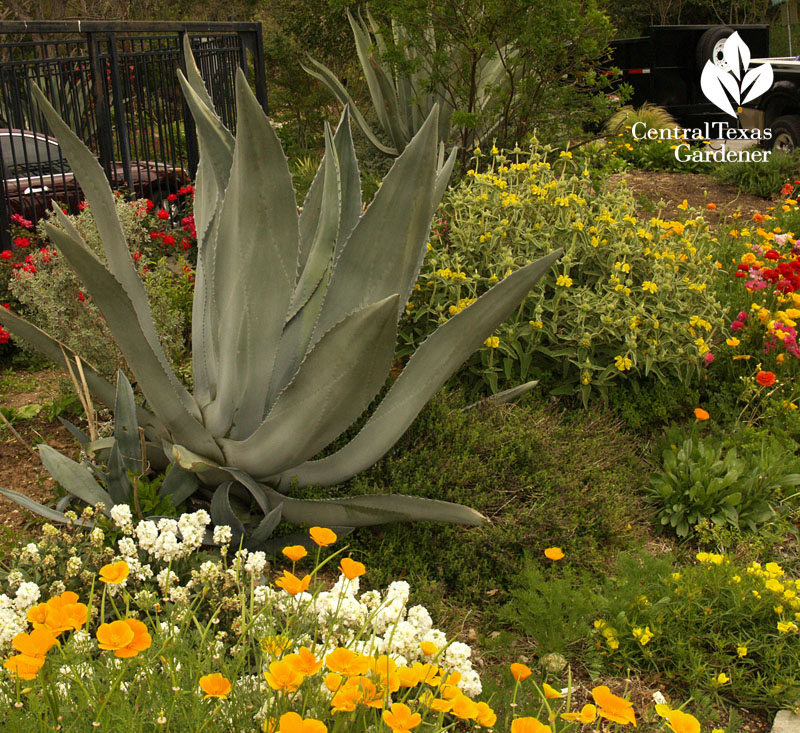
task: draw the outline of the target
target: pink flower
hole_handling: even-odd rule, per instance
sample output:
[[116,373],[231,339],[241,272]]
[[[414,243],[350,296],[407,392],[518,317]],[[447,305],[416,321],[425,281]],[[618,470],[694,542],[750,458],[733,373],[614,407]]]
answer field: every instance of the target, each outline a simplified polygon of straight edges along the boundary
[[736,320],[731,323],[730,329],[737,332],[742,330],[744,328],[744,324],[741,320]]
[[707,366],[714,362],[715,358],[713,354],[711,352],[707,352],[704,357],[704,362],[706,366]]
[[744,311],[740,311],[735,319],[743,323],[746,322],[748,316],[747,315]]

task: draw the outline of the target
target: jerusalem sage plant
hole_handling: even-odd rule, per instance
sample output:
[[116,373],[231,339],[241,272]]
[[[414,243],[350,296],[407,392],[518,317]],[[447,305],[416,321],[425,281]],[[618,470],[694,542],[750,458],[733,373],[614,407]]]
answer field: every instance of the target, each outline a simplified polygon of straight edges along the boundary
[[[341,527],[419,520],[480,524],[484,517],[468,507],[416,497],[381,495],[306,501],[289,496],[293,487],[339,484],[373,464],[395,444],[428,400],[468,356],[510,314],[561,252],[553,253],[513,273],[443,325],[420,346],[354,439],[323,458],[314,458],[354,423],[384,386],[394,356],[397,324],[421,267],[431,222],[455,162],[455,150],[446,161],[437,148],[438,109],[434,110],[387,175],[369,208],[362,214],[360,180],[346,109],[334,136],[326,125],[326,153],[299,215],[288,165],[278,139],[240,71],[237,78],[237,136],[222,125],[187,47],[188,77],[179,78],[197,127],[200,155],[194,202],[198,252],[192,331],[194,393],[187,391],[169,367],[156,332],[143,286],[137,275],[114,210],[114,199],[99,164],[37,89],[37,100],[80,182],[101,234],[109,268],[105,268],[57,206],[53,210],[62,227],[48,226],[48,233],[78,274],[103,314],[146,401],[137,414],[147,439],[183,470],[193,473],[197,487],[211,496],[211,516],[217,524],[230,524],[238,538],[250,535],[249,545],[264,544],[279,521]],[[0,308],[0,322],[64,367],[66,360],[57,341],[15,315]],[[265,515],[245,528],[230,502],[247,490]],[[90,369],[84,369],[88,386],[107,406],[114,403],[115,388]]]

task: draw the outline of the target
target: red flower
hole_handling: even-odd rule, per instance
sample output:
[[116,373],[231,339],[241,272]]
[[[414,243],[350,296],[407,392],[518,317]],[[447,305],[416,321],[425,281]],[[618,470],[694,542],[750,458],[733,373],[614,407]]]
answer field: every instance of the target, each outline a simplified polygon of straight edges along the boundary
[[760,385],[768,387],[773,385],[776,381],[776,376],[773,372],[769,371],[759,371],[756,376],[756,380]]
[[157,217],[162,220],[166,220],[169,219],[169,213],[164,209],[160,209],[157,214]]
[[78,209],[81,211],[85,210],[86,206],[87,208],[87,204],[85,201],[81,201],[78,205]]
[[29,220],[25,219],[21,214],[16,213],[11,216],[11,220],[15,223],[23,228],[28,229],[33,229],[33,223]]
[[785,196],[789,194],[793,191],[793,185],[789,183],[785,183],[781,190],[781,195]]
[[145,205],[147,212],[149,212],[153,210],[154,206],[154,204],[152,200],[147,200],[147,201]]
[[78,293],[78,300],[82,302],[85,301],[85,296],[81,290],[79,290]]
[[773,249],[769,249],[764,255],[765,258],[771,260],[780,260],[780,253]]
[[14,245],[21,248],[25,248],[30,246],[30,239],[27,237],[22,236],[16,237],[13,241]]
[[140,251],[136,250],[137,251],[134,251],[132,255],[134,262],[138,262],[141,258],[142,254]]
[[191,247],[191,241],[188,239],[184,238],[181,243],[181,246],[183,250],[189,250]]
[[8,260],[12,259],[12,252],[9,250],[3,250],[0,254],[0,259]]
[[167,201],[173,202],[177,201],[178,197],[176,194],[172,193],[170,193],[167,198],[169,200]]
[[150,233],[150,237],[152,240],[156,240],[162,237],[164,233],[157,231],[151,231]]
[[6,303],[2,303],[0,306],[1,307],[7,310],[10,310],[10,304]]
[[37,270],[35,266],[32,264],[25,264],[22,269],[26,272],[28,272],[32,274],[35,274]]
[[10,333],[0,326],[0,344],[7,344],[10,339]]
[[738,320],[734,320],[731,324],[731,330],[736,331],[736,332],[740,331],[744,328],[744,324],[742,321]]
[[175,243],[175,238],[172,234],[167,234],[162,237],[163,244],[169,246],[173,246]]

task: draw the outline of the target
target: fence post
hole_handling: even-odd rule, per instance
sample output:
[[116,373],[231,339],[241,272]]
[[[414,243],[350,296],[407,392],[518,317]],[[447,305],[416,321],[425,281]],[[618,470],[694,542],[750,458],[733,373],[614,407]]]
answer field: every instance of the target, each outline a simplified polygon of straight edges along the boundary
[[129,138],[127,122],[125,111],[124,98],[119,71],[119,58],[115,33],[107,33],[110,53],[111,93],[114,104],[114,108],[117,131],[117,138],[128,190],[133,194],[134,190],[132,179]]
[[240,39],[249,50],[253,58],[255,94],[265,114],[269,115],[267,97],[266,73],[263,40],[263,34],[261,24],[259,24],[257,29],[253,32],[249,31],[240,31]]
[[0,159],[0,170],[3,174],[3,180],[0,184],[0,249],[10,249],[11,244],[10,229],[10,219],[7,207],[8,193],[6,188],[4,166]]
[[[193,182],[196,177],[197,168],[199,161],[199,153],[198,144],[194,120],[184,96],[182,94],[182,103],[184,123],[184,129],[187,152],[187,159],[189,170],[189,176]],[[179,31],[179,46],[180,50],[179,61],[181,70],[186,76],[187,62],[184,49],[185,40],[189,37],[187,31]]]
[[112,129],[108,97],[106,92],[103,63],[100,57],[100,49],[96,33],[88,30],[86,37],[92,80],[92,89],[95,105],[95,116],[97,128],[100,164],[104,167],[109,183],[112,179],[111,166],[113,155],[113,144]]

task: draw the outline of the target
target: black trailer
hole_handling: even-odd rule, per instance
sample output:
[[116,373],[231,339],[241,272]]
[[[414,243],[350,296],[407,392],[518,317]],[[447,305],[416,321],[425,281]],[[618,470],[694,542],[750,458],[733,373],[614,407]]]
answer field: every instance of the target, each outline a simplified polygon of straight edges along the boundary
[[773,84],[769,90],[742,108],[739,117],[742,128],[765,130],[770,129],[773,135],[766,144],[779,151],[789,153],[800,147],[800,62],[791,56],[783,58],[759,58],[751,59],[751,64],[769,63],[773,72]]
[[648,102],[664,107],[680,123],[689,128],[706,121],[730,121],[729,117],[706,99],[700,87],[702,69],[709,60],[724,68],[722,53],[726,39],[736,31],[749,48],[752,57],[766,57],[769,53],[769,25],[656,25],[649,28],[646,36],[636,38],[620,39],[612,42],[613,65],[622,70],[622,81],[633,87],[633,98],[628,102],[636,106]]

